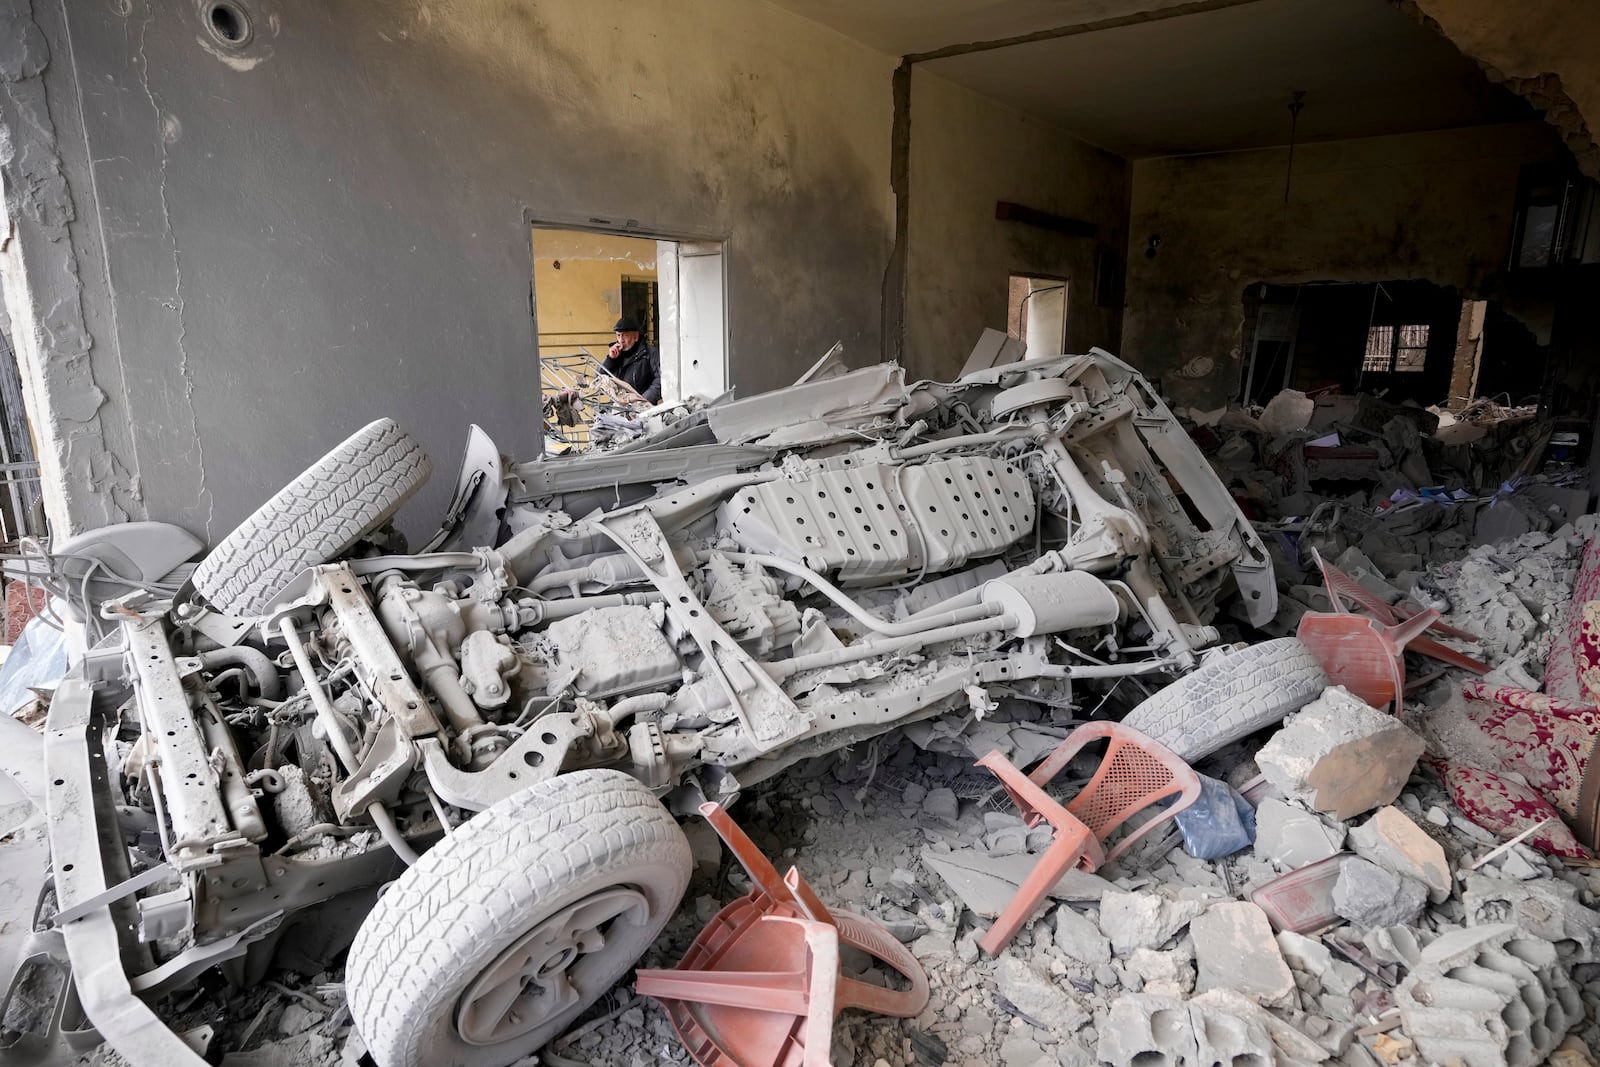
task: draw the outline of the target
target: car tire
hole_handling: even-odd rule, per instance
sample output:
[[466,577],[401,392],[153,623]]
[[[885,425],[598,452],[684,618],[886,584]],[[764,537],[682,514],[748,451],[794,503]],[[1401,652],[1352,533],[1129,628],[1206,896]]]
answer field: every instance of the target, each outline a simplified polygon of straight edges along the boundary
[[431,473],[431,461],[421,447],[388,418],[375,421],[355,433],[277,493],[216,545],[194,570],[193,586],[212,606],[229,615],[254,616],[268,612],[276,594],[305,569],[332,560],[394,515],[402,504],[424,484]]
[[1137,729],[1191,763],[1280,720],[1318,697],[1330,681],[1309,648],[1296,638],[1284,638],[1210,656],[1196,669],[1142,702],[1122,719],[1124,725]]
[[[528,1055],[561,1034],[586,1007],[612,987],[655,940],[687,888],[692,863],[685,833],[647,788],[626,774],[610,770],[586,770],[556,777],[496,803],[445,837],[389,887],[363,922],[349,951],[345,980],[353,1020],[379,1067],[501,1067]],[[597,918],[604,920],[591,931],[584,925]]]

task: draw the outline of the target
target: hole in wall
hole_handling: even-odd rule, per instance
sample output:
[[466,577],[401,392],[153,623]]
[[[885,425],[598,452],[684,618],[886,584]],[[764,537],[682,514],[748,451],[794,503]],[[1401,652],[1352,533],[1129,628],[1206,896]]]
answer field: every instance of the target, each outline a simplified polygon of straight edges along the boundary
[[210,4],[206,12],[206,25],[209,32],[218,42],[227,47],[236,48],[246,44],[252,33],[252,24],[248,15],[240,6],[228,0]]

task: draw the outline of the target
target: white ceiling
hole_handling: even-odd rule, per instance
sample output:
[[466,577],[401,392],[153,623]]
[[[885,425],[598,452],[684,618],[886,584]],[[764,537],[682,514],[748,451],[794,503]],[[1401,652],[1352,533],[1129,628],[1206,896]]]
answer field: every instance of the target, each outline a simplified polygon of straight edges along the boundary
[[[1527,117],[1526,105],[1488,81],[1453,45],[1382,0],[1258,0],[1236,5],[928,61],[926,68],[1119,154],[1133,158],[1281,145],[1289,141],[1291,91],[1307,91],[1296,137],[1302,142],[1438,129]],[[892,54],[930,51],[953,44],[998,39],[1173,6],[1181,0],[780,0],[781,4]]]

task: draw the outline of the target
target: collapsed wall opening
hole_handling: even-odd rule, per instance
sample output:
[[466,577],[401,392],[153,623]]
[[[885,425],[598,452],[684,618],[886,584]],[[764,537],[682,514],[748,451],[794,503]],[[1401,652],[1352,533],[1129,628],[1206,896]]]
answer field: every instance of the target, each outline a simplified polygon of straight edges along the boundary
[[1454,288],[1413,279],[1360,283],[1252,284],[1243,291],[1245,365],[1239,394],[1246,403],[1263,404],[1283,389],[1382,393],[1389,401],[1460,407],[1478,397],[1501,395],[1511,406],[1540,400],[1551,350],[1502,301],[1465,298]]

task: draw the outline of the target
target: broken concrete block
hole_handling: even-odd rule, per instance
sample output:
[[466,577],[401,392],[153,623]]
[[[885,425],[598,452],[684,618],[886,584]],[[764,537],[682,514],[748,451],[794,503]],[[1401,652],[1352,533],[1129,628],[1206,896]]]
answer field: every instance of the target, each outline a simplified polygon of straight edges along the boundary
[[1020,1031],[1013,1031],[1006,1036],[999,1049],[999,1062],[1009,1067],[1027,1067],[1046,1062],[1044,1052],[1030,1035]]
[[952,790],[943,787],[930,790],[923,799],[921,809],[926,816],[940,822],[953,825],[957,820],[959,813],[959,801]]
[[1281,953],[1266,915],[1258,906],[1247,902],[1228,902],[1214,905],[1189,924],[1198,968],[1197,989],[1201,992],[1216,989],[1231,989],[1272,1005],[1294,1006],[1296,988],[1293,976]]
[[[1128,994],[1120,997],[1113,1003],[1106,1024],[1099,1027],[1098,1058],[1101,1063],[1119,1067],[1178,1067],[1196,1062],[1197,1048],[1193,1023],[1188,1005],[1178,998],[1153,996],[1146,994]],[[1272,1054],[1269,1046],[1262,1063],[1272,1063]]]
[[1396,800],[1426,746],[1423,740],[1395,718],[1377,710],[1340,687],[1328,687],[1321,697],[1288,718],[1281,729],[1257,752],[1257,765],[1269,781],[1287,796],[1344,820]]
[[1009,954],[1001,957],[996,964],[995,975],[998,992],[1019,1011],[1053,1033],[1066,1034],[1076,1032],[1090,1021],[1091,1016],[1054,981],[1034,970],[1027,962]]
[[[1327,1057],[1318,1042],[1238,992],[1219,989],[1203,993],[1191,999],[1190,1006],[1195,1017],[1205,1021],[1196,1025],[1197,1042],[1202,1058],[1199,1063],[1241,1065],[1254,1063],[1311,1064],[1320,1062]],[[1263,1061],[1257,1059],[1254,1043],[1236,1043],[1228,1059],[1229,1046],[1217,1040],[1221,1037],[1213,1021],[1219,1016],[1227,1016],[1261,1029],[1269,1035],[1269,1046],[1277,1053]]]
[[1054,926],[1056,946],[1071,959],[1093,966],[1110,963],[1111,955],[1111,945],[1098,926],[1089,918],[1070,907],[1063,906],[1056,909]]
[[1600,912],[1584,906],[1578,899],[1577,888],[1554,877],[1525,881],[1489,877],[1478,872],[1466,875],[1462,899],[1468,925],[1486,925],[1503,922],[1512,923],[1526,933],[1553,942],[1567,966],[1600,960]]
[[1321,941],[1287,930],[1276,935],[1279,949],[1288,965],[1293,969],[1307,973],[1320,975],[1330,968],[1333,962],[1332,952]]
[[[921,852],[923,863],[932,870],[959,896],[966,907],[982,918],[991,919],[998,915],[1016,894],[1021,884],[1037,865],[1036,857],[1025,855],[994,857],[970,848],[940,853],[928,847]],[[1095,903],[1110,887],[1110,883],[1096,875],[1074,868],[1069,870],[1048,891],[1049,898],[1077,903]]]
[[1350,830],[1348,844],[1360,856],[1380,866],[1423,882],[1428,887],[1430,898],[1436,904],[1449,897],[1452,887],[1451,873],[1443,848],[1399,809],[1391,806],[1382,808],[1367,822]]
[[1102,898],[1100,904],[1100,928],[1109,939],[1117,956],[1125,958],[1138,948],[1159,949],[1194,918],[1206,910],[1205,903],[1185,900],[1168,900],[1155,894],[1108,892]]
[[1146,994],[1130,994],[1117,998],[1099,1032],[1098,1060],[1113,1067],[1172,1067],[1196,1064],[1230,1064],[1236,1067],[1269,1067],[1274,1064],[1317,1064],[1328,1058],[1322,1047],[1241,994],[1226,990],[1215,990],[1195,997],[1186,1003],[1176,998]]
[[1344,827],[1327,827],[1320,818],[1296,806],[1277,799],[1265,799],[1256,809],[1257,833],[1254,849],[1257,857],[1274,863],[1283,869],[1294,870],[1337,854],[1341,850],[1345,836]]
[[1415,968],[1420,957],[1422,945],[1414,931],[1406,925],[1370,930],[1363,935],[1362,943],[1375,959],[1382,963],[1392,963],[1402,965],[1408,970]]
[[1138,975],[1142,983],[1142,991],[1148,994],[1164,996],[1187,996],[1195,988],[1196,974],[1193,959],[1189,953],[1181,951],[1159,951],[1141,948],[1134,951],[1126,965],[1128,970]]
[[1403,1027],[1426,1062],[1443,1063],[1455,1058],[1469,1067],[1530,1067],[1543,1062],[1584,1014],[1583,1004],[1552,943],[1527,936],[1509,923],[1458,929],[1442,935],[1423,949],[1412,972],[1394,992]]
[[1364,859],[1354,858],[1343,864],[1334,891],[1334,907],[1339,916],[1362,930],[1406,925],[1414,922],[1428,903],[1428,888],[1416,879],[1394,872]]
[[1316,402],[1306,394],[1297,390],[1285,389],[1269,400],[1258,419],[1262,431],[1268,435],[1277,436],[1306,429],[1315,410]]

